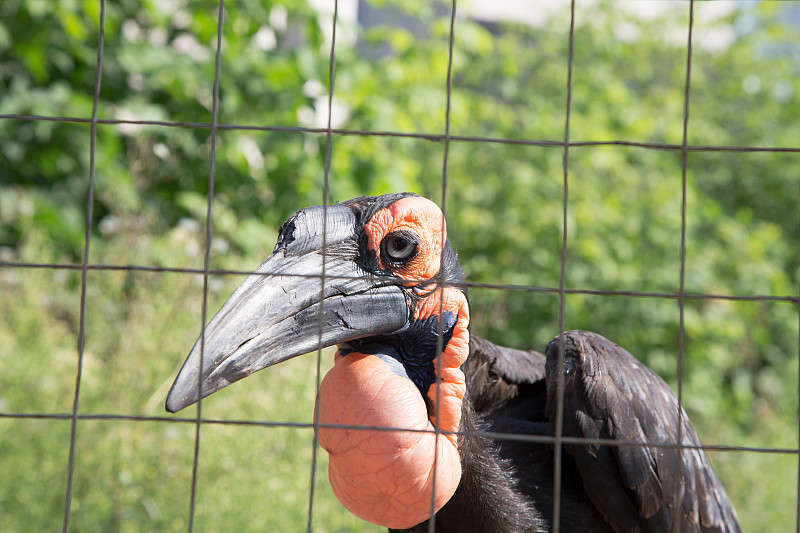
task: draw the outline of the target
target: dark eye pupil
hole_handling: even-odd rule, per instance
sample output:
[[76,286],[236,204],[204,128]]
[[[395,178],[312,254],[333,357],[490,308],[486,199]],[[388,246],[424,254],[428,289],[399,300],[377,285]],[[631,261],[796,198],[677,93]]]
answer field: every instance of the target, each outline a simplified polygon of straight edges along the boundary
[[405,238],[400,237],[392,238],[392,246],[393,250],[392,251],[397,253],[401,252],[407,248],[409,244]]
[[389,235],[384,244],[385,248],[384,248],[387,259],[393,262],[401,262],[409,260],[415,255],[417,246],[415,240],[403,235]]

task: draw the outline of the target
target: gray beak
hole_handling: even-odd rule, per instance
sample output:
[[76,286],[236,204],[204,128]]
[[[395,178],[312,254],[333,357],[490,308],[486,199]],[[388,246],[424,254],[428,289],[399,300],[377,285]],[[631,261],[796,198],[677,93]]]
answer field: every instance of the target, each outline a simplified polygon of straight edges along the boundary
[[[284,224],[275,250],[261,265],[231,296],[207,326],[189,354],[167,397],[166,410],[176,412],[221,389],[259,370],[314,350],[363,337],[391,333],[403,327],[408,321],[408,308],[403,290],[389,279],[370,275],[356,263],[359,251],[355,217],[347,206],[326,206],[327,216],[323,219],[323,208],[319,206],[301,210]],[[323,271],[323,220],[325,224],[324,284],[321,275]]]

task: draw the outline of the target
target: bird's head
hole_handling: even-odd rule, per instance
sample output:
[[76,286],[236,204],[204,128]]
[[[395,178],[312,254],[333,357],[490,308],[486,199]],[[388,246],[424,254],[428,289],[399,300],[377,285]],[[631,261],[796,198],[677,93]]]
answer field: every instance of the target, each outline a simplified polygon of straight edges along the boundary
[[[410,379],[425,398],[435,378],[434,360],[436,347],[445,348],[458,327],[459,341],[464,342],[469,314],[460,266],[448,241],[443,214],[433,202],[411,193],[356,198],[336,205],[307,207],[291,216],[279,230],[278,241],[271,255],[240,285],[207,326],[189,354],[168,395],[166,409],[174,413],[255,372],[293,357],[336,344],[344,357],[351,352],[378,352],[394,373]],[[442,333],[443,341],[439,343],[436,335]]]
[[[432,201],[406,193],[354,199],[337,205],[308,207],[295,214],[281,227],[273,254],[238,288],[209,323],[188,356],[167,398],[166,409],[174,413],[250,374],[293,357],[334,344],[339,346],[334,366],[321,382],[317,405],[320,444],[330,453],[329,477],[334,493],[349,510],[366,520],[393,528],[407,528],[426,520],[453,496],[461,477],[458,436],[466,385],[461,366],[469,353],[469,311],[459,263],[448,242],[443,214]],[[401,429],[379,431],[375,427]]]

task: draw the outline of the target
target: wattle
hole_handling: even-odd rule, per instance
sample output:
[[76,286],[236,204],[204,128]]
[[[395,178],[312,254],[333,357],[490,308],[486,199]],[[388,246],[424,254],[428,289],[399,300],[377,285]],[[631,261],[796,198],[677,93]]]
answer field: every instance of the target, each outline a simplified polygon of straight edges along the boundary
[[[448,501],[457,488],[461,474],[460,458],[454,439],[435,434],[425,403],[419,391],[410,380],[395,374],[385,362],[373,355],[351,353],[338,359],[335,365],[322,381],[318,401],[319,423],[345,425],[349,428],[319,428],[319,442],[330,454],[329,479],[334,492],[342,504],[362,519],[391,528],[408,528],[426,520]],[[407,430],[354,429],[350,426],[391,427]],[[432,509],[431,505],[435,471],[435,496]]]

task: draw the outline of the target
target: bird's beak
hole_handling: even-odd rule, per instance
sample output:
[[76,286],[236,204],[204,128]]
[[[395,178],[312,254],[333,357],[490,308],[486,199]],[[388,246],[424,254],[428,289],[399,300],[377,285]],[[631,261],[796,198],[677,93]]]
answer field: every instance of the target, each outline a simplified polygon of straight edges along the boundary
[[[404,326],[408,319],[408,308],[402,289],[387,278],[369,276],[355,261],[359,248],[355,230],[355,217],[349,208],[342,206],[319,206],[301,210],[285,224],[274,252],[262,264],[231,296],[207,326],[189,354],[168,395],[166,410],[176,412],[221,389],[259,370],[311,351],[362,337],[394,332]],[[323,271],[323,227],[325,228],[324,283],[321,275]]]

